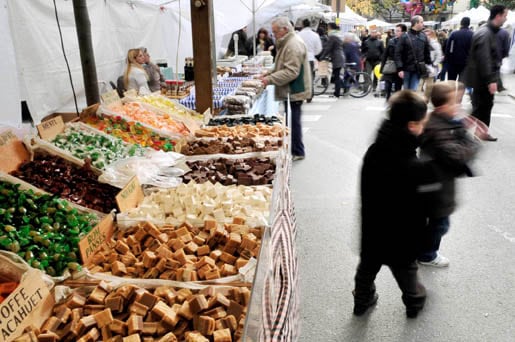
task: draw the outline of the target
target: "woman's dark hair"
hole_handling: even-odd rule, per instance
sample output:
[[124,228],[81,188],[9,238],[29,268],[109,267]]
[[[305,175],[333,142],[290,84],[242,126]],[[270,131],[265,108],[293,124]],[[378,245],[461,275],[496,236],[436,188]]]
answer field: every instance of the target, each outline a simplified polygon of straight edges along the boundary
[[411,121],[420,121],[425,118],[427,111],[427,105],[425,99],[420,95],[410,90],[402,90],[392,95],[389,101],[389,107],[388,111],[389,119],[393,124],[400,127],[404,127]]
[[263,33],[264,33],[266,38],[270,37],[269,36],[269,35],[268,31],[264,28],[260,28],[257,35],[259,37],[260,34]]

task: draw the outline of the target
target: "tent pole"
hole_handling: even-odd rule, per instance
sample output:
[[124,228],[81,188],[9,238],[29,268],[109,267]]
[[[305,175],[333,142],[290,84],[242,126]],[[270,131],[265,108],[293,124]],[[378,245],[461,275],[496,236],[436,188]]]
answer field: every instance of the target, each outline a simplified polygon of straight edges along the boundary
[[190,5],[191,11],[192,38],[193,44],[194,66],[194,74],[196,97],[196,111],[202,113],[211,108],[213,112],[213,89],[212,82],[213,78],[211,42],[210,43],[211,33],[211,25],[213,6],[213,0],[191,1]]
[[253,55],[255,58],[256,54],[256,40],[257,36],[256,31],[256,22],[255,17],[256,13],[255,4],[255,0],[253,0],[252,3],[252,11],[253,21],[252,19],[253,29],[254,39],[252,40],[253,42]]
[[91,29],[91,25],[88,12],[86,0],[73,0],[73,7],[76,27],[81,60],[83,78],[87,103],[88,106],[99,103],[99,91],[95,60],[92,42]]

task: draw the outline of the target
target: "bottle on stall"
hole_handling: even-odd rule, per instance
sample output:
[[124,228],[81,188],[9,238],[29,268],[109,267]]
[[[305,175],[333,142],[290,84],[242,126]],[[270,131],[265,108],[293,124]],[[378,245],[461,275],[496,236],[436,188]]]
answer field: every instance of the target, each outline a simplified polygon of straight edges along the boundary
[[185,59],[184,73],[184,77],[185,81],[193,81],[194,79],[194,59],[189,57]]

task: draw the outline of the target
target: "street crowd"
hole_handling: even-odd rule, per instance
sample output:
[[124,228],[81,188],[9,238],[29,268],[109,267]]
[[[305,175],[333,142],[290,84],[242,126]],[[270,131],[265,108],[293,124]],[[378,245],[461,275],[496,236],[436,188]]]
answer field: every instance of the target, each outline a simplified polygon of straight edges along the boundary
[[[383,78],[374,77],[373,88],[377,91],[378,81],[384,81],[388,104],[387,115],[378,130],[376,138],[364,156],[361,172],[361,254],[355,277],[353,314],[361,316],[379,301],[374,281],[383,264],[389,267],[402,292],[407,318],[416,318],[425,305],[426,292],[417,275],[419,265],[434,267],[449,267],[450,260],[439,253],[441,239],[449,230],[451,214],[455,211],[456,178],[475,175],[470,165],[480,149],[480,140],[497,141],[488,131],[495,93],[502,90],[500,71],[502,59],[508,55],[509,37],[501,27],[506,21],[508,10],[504,5],[492,5],[488,21],[473,31],[469,28],[471,19],[464,17],[461,21],[461,28],[447,35],[442,31],[437,32],[424,26],[423,16],[412,16],[410,29],[400,23],[384,45],[377,31],[362,31],[359,41],[351,31],[340,35],[338,25],[329,22],[327,33],[319,28],[318,35],[311,29],[309,20],[303,22],[304,28],[297,34],[286,16],[272,21],[272,32],[275,37],[275,69],[259,77],[265,85],[274,84],[276,99],[284,102],[286,111],[291,111],[291,150],[294,160],[305,159],[301,122],[301,104],[312,99],[312,80],[316,61],[327,59],[331,61],[335,86],[334,97],[338,98],[349,87],[340,76],[341,70],[349,65],[364,69],[372,75],[378,65]],[[470,94],[473,109],[471,116],[461,117],[460,106],[465,92]],[[429,101],[433,110],[428,114]]]

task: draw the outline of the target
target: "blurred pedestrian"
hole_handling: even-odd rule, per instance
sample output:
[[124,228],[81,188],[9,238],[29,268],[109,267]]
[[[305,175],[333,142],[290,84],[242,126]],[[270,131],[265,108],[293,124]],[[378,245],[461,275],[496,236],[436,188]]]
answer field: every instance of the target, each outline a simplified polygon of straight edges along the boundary
[[[490,127],[491,113],[494,103],[494,96],[497,90],[497,85],[500,75],[500,63],[501,59],[497,48],[496,35],[501,27],[507,19],[508,9],[503,5],[495,5],[490,8],[490,14],[488,23],[478,29],[474,34],[472,40],[470,53],[467,65],[465,71],[465,77],[466,85],[473,88],[471,96],[472,104],[472,115],[483,122],[486,126]],[[485,140],[490,141],[497,141],[497,139],[489,134]]]
[[[502,65],[503,59],[509,56],[510,44],[510,35],[508,31],[502,28],[500,28],[499,32],[496,34],[498,55],[500,59],[499,64],[499,70]],[[502,79],[502,75],[503,74],[499,73],[498,88],[498,93],[507,90],[503,85]]]
[[418,281],[416,259],[419,251],[420,235],[425,226],[425,216],[420,196],[417,192],[418,185],[435,181],[436,170],[433,162],[422,163],[417,158],[418,136],[422,133],[426,119],[427,106],[424,98],[413,91],[403,90],[394,94],[389,101],[389,118],[382,122],[375,141],[369,148],[364,157],[361,172],[361,247],[360,260],[355,277],[354,302],[354,314],[360,316],[378,301],[374,281],[383,264],[388,265],[402,292],[402,300],[406,307],[406,315],[413,319],[424,306],[426,295],[425,287]]
[[465,88],[463,84],[455,81],[443,81],[435,84],[432,88],[431,99],[434,109],[421,137],[421,159],[435,160],[441,167],[440,181],[436,183],[422,186],[420,190],[424,195],[424,206],[427,210],[428,220],[424,231],[420,254],[417,259],[420,264],[437,267],[445,267],[449,265],[449,259],[439,253],[440,244],[443,236],[448,232],[450,224],[450,215],[454,212],[456,205],[456,189],[455,178],[462,176],[473,176],[469,164],[476,156],[480,146],[478,142],[467,130],[462,121],[457,118],[461,101]]
[[340,75],[341,70],[345,63],[345,60],[343,52],[343,42],[339,35],[339,26],[335,23],[331,22],[329,25],[329,37],[327,42],[320,56],[321,60],[328,58],[330,58],[332,66],[332,75],[331,77],[334,81],[335,87],[333,95],[334,97],[339,98],[341,94],[341,89],[343,85]]
[[[357,71],[361,71],[361,67],[360,54],[359,43],[355,40],[356,36],[351,32],[347,32],[344,34],[343,45],[343,51],[345,59],[345,63],[347,63],[347,68],[356,70]],[[343,88],[344,90],[343,95],[347,95],[350,87],[349,82],[351,75],[350,73],[345,73],[343,80]]]
[[290,109],[286,102],[289,96],[291,111],[291,122],[290,124],[292,137],[291,152],[294,160],[300,160],[305,158],[305,151],[302,139],[302,128],[301,123],[302,105],[303,101],[311,97],[311,75],[306,46],[299,36],[295,32],[287,17],[278,17],[272,21],[272,31],[275,37],[277,52],[274,69],[271,73],[261,76],[260,78],[264,86],[271,84],[275,85],[275,96],[276,100],[284,101],[287,115]]
[[[308,59],[310,66],[311,70],[312,82],[312,89],[314,88],[315,68],[315,56],[322,52],[322,43],[319,35],[311,29],[311,23],[309,19],[304,19],[302,23],[304,28],[298,33],[299,37],[303,40],[307,47]],[[312,100],[313,93],[312,96],[306,100],[309,104]]]
[[[382,79],[385,83],[385,90],[386,100],[388,101],[391,95],[395,92],[401,90],[402,86],[402,79],[398,75],[397,67],[395,63],[395,53],[396,45],[402,35],[406,33],[407,29],[406,25],[402,24],[397,24],[395,30],[395,37],[389,40],[382,59],[381,65],[381,69]],[[390,64],[393,69],[389,70],[385,70],[385,64]]]
[[369,73],[373,81],[372,87],[372,91],[375,92],[377,87],[378,81],[377,77],[375,76],[374,69],[376,65],[380,64],[382,57],[384,53],[384,47],[383,42],[380,38],[380,33],[376,30],[372,30],[369,38],[362,43],[361,50],[362,54],[365,60],[366,72]]
[[439,43],[440,43],[442,49],[443,55],[443,59],[441,65],[441,69],[439,74],[437,78],[442,81],[446,80],[446,77],[448,68],[448,64],[445,57],[445,52],[446,44],[448,39],[447,32],[442,30],[437,33]]
[[423,91],[428,103],[430,99],[431,90],[436,77],[438,76],[441,61],[443,60],[443,55],[441,46],[433,29],[427,29],[423,31],[425,33],[430,45],[430,56],[431,64],[426,66],[428,70],[428,73],[426,77],[421,78],[421,81],[419,85],[419,91]]
[[459,30],[452,32],[447,41],[444,52],[445,58],[448,68],[448,80],[458,80],[462,83],[464,81],[463,76],[463,72],[467,63],[472,40],[473,32],[469,29],[470,23],[470,17],[462,17],[460,24],[461,28]]
[[431,64],[430,53],[430,48],[428,39],[422,31],[424,27],[424,22],[422,17],[418,15],[411,18],[411,27],[407,33],[401,36],[397,45],[396,46],[395,59],[398,70],[398,74],[401,79],[403,79],[403,88],[416,91],[421,77],[423,77],[428,73],[424,65]]

